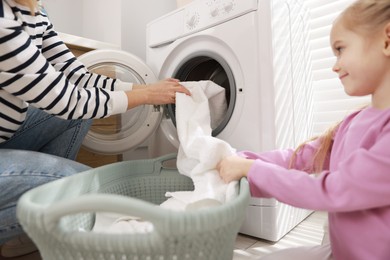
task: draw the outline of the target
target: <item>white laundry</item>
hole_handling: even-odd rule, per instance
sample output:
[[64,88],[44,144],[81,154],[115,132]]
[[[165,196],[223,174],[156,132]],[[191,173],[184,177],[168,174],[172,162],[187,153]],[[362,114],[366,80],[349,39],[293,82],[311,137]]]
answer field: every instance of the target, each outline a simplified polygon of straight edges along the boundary
[[[172,197],[166,203],[178,204],[183,203],[177,208],[189,208],[193,209],[223,204],[238,195],[238,182],[224,183],[216,170],[216,166],[219,161],[226,156],[234,154],[235,150],[226,142],[212,136],[211,122],[221,122],[226,111],[226,106],[225,89],[211,81],[198,81],[196,82],[183,82],[181,83],[191,91],[191,97],[181,93],[176,93],[176,123],[180,144],[177,161],[177,166],[180,173],[190,177],[193,180],[195,188],[193,192],[168,192],[167,196]],[[172,198],[178,201],[174,203],[170,201]],[[164,204],[163,202],[162,206],[173,208]]]
[[[202,208],[218,206],[234,198],[238,195],[238,181],[227,184],[222,181],[216,169],[217,163],[224,157],[235,153],[235,149],[231,147],[228,143],[212,136],[212,129],[211,124],[217,127],[224,117],[227,108],[225,94],[225,89],[210,81],[199,81],[195,82],[180,82],[191,91],[191,97],[181,93],[176,93],[176,123],[180,145],[178,153],[177,164],[179,172],[191,178],[194,184],[194,191],[188,191],[166,192],[168,199],[160,205],[161,207],[179,211],[188,210],[197,210]],[[104,233],[144,233],[153,231],[153,224],[147,221],[143,221],[135,218],[111,213],[97,213],[93,231]]]
[[117,234],[126,233],[145,233],[152,232],[154,228],[153,224],[148,221],[144,221],[137,217],[129,216],[117,213],[105,212],[98,212],[95,217],[95,223],[93,229],[94,232],[103,233],[113,233]]

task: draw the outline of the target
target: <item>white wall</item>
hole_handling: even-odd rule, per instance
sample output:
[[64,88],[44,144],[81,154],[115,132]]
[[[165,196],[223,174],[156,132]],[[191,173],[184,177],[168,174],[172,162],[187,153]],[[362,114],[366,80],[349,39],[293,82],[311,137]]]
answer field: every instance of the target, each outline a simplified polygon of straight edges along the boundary
[[83,29],[83,37],[89,38],[101,41],[106,42],[112,43],[116,45],[121,46],[121,10],[122,0],[82,0],[83,6],[83,19],[82,23]]
[[136,55],[145,61],[146,43],[146,24],[154,19],[159,17],[175,9],[176,9],[176,0],[123,0],[122,5],[122,47],[123,49]]
[[54,26],[57,31],[105,42],[111,43],[121,47],[125,50],[134,54],[145,60],[146,40],[146,24],[152,20],[169,12],[176,8],[176,0],[43,0],[43,3]]
[[50,19],[53,24],[55,29],[58,31],[69,33],[80,36],[83,35],[83,29],[80,25],[82,24],[83,10],[83,6],[81,0],[43,0],[43,4],[47,12]]

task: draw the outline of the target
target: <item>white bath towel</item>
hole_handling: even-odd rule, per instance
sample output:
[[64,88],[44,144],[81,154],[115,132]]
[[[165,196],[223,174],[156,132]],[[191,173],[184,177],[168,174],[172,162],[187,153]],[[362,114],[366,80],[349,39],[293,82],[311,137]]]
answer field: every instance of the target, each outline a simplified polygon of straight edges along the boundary
[[234,197],[238,194],[238,182],[232,182],[228,184],[223,182],[216,170],[217,163],[224,157],[235,153],[235,149],[230,146],[227,142],[212,136],[212,132],[211,121],[217,126],[223,119],[226,114],[226,107],[225,89],[211,81],[200,81],[196,82],[183,82],[181,83],[191,91],[191,97],[181,93],[176,93],[176,123],[180,144],[177,161],[177,166],[180,173],[190,177],[194,181],[195,190],[190,192],[168,192],[167,196],[172,197],[178,201],[173,202],[169,200],[161,205],[170,208],[182,208],[177,206],[181,201],[183,209],[194,209],[222,204]]
[[98,212],[95,216],[95,221],[93,231],[99,233],[113,233],[118,234],[125,233],[129,234],[140,233],[148,233],[153,231],[154,227],[152,223],[148,221],[144,221],[140,218],[117,213],[107,212]]
[[[194,191],[166,192],[168,199],[160,205],[161,207],[180,211],[185,210],[196,210],[201,208],[218,206],[230,200],[238,195],[238,182],[224,183],[216,170],[217,163],[224,157],[235,153],[235,149],[231,147],[228,143],[212,136],[212,129],[211,124],[218,126],[226,114],[227,104],[226,106],[225,90],[211,81],[201,81],[197,82],[183,82],[181,83],[191,91],[191,97],[181,93],[176,93],[176,121],[179,140],[180,144],[177,161],[177,166],[180,173],[192,178],[195,187]],[[109,213],[96,213],[96,221],[93,230],[100,233],[146,233],[153,231],[153,224],[149,222],[132,217]]]

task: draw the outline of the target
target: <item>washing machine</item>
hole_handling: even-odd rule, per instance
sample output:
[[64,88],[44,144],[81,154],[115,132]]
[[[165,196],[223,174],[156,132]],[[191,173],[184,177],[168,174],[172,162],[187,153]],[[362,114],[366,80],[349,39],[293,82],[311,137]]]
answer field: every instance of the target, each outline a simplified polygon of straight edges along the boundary
[[[131,54],[118,50],[92,50],[78,57],[91,71],[136,83],[147,84],[170,76],[185,81],[211,80],[224,88],[228,106],[221,123],[213,128],[212,135],[224,140],[238,150],[248,150],[259,152],[282,148],[295,147],[310,136],[312,132],[312,102],[310,48],[308,38],[307,11],[303,4],[303,0],[196,0],[149,23],[146,29],[146,62]],[[121,156],[118,160],[144,159],[160,156],[168,153],[177,152],[179,144],[175,123],[175,105],[159,106],[145,105],[116,116],[96,121],[82,145],[89,151],[98,154]],[[310,214],[309,210],[295,208],[271,199],[251,198],[247,210],[246,218],[240,232],[252,236],[272,241],[277,241]]]
[[[225,88],[228,109],[221,123],[213,129],[212,135],[224,140],[238,150],[248,150],[259,152],[275,149],[295,147],[310,136],[312,132],[312,102],[310,49],[308,37],[308,12],[302,0],[196,0],[180,8],[147,24],[147,38],[146,63],[158,78],[174,77],[184,81],[211,80]],[[241,233],[268,240],[277,241],[311,213],[312,211],[292,207],[271,199],[251,198],[247,211],[247,217],[240,231]],[[150,147],[151,154],[157,155],[165,152],[158,150],[179,146],[175,125],[175,105],[169,105],[164,108],[161,121]],[[164,146],[157,143],[164,142]]]

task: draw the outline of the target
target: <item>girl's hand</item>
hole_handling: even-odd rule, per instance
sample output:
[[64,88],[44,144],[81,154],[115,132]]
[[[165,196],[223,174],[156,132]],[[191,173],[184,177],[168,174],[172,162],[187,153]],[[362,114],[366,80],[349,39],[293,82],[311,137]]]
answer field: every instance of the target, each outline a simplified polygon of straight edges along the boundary
[[248,159],[234,155],[225,158],[220,161],[217,166],[217,170],[218,170],[220,176],[225,183],[230,183],[228,182],[239,180],[243,177],[246,177],[251,167],[254,162],[254,160]]

